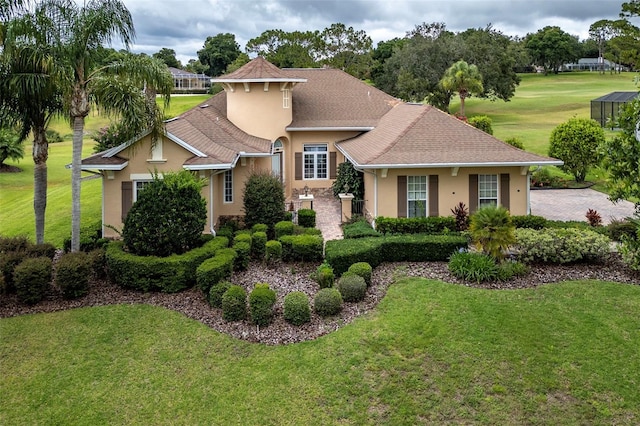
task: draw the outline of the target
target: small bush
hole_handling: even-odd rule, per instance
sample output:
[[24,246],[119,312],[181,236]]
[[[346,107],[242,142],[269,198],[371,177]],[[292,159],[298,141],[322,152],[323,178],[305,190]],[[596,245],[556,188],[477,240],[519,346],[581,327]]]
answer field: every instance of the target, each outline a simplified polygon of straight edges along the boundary
[[233,285],[223,294],[222,301],[223,318],[227,321],[236,321],[243,320],[247,317],[246,298],[246,290],[242,287],[237,285]]
[[27,257],[33,258],[38,257],[47,257],[52,260],[55,256],[57,248],[53,244],[47,243],[37,244],[29,245],[26,250]]
[[456,225],[455,218],[451,217],[428,217],[406,218],[394,218],[378,217],[376,220],[376,229],[382,234],[386,235],[390,234],[394,235],[399,234],[442,234],[456,229]]
[[586,216],[588,222],[591,227],[597,227],[602,226],[602,220],[601,216],[597,211],[592,209],[588,209],[585,216]]
[[56,269],[56,283],[60,288],[65,299],[73,299],[83,296],[88,292],[89,286],[89,278],[91,271],[91,257],[86,253],[81,251],[79,252],[66,253],[59,258]]
[[481,130],[490,135],[493,135],[492,122],[491,118],[485,115],[480,115],[478,116],[474,116],[469,118],[468,122],[473,126]]
[[366,237],[378,237],[382,235],[378,231],[374,230],[371,226],[366,220],[362,219],[350,224],[343,225],[343,234],[345,239],[361,238]]
[[314,309],[318,315],[325,317],[337,314],[341,311],[343,301],[340,292],[335,288],[326,288],[318,291],[314,299]]
[[524,150],[525,148],[524,144],[520,138],[516,137],[511,137],[506,139],[505,138],[504,142],[519,149]]
[[347,272],[342,275],[338,281],[338,289],[344,302],[357,302],[363,300],[366,294],[367,284],[364,278],[352,272]]
[[531,215],[516,215],[511,217],[512,222],[516,229],[521,228],[526,228],[538,230],[547,227],[547,219],[541,216]]
[[367,287],[371,285],[372,269],[371,265],[366,262],[358,262],[353,264],[349,267],[348,272],[351,272],[361,277],[365,280]]
[[268,225],[261,223],[256,223],[258,224],[254,224],[251,229],[252,233],[261,232],[267,233],[268,231]]
[[313,235],[318,236],[322,236],[322,232],[320,229],[316,228],[303,228],[303,231],[299,233],[296,232],[296,234]]
[[628,219],[619,220],[614,218],[607,226],[608,234],[611,239],[612,240],[620,242],[625,238],[636,239],[636,228],[635,224]]
[[228,281],[222,281],[215,284],[210,288],[208,296],[208,300],[211,307],[218,308],[222,308],[222,300],[224,293],[233,285]]
[[[104,248],[109,240],[102,238],[102,223],[100,219],[88,225],[82,226],[80,230],[80,251],[88,252],[98,248]],[[63,248],[65,252],[69,252],[71,248],[71,235],[63,241]]]
[[456,277],[468,281],[473,281],[478,283],[482,282],[495,280],[498,276],[498,267],[494,258],[485,254],[468,252],[459,252],[452,255],[448,264],[449,271]]
[[550,169],[546,168],[539,168],[532,173],[531,178],[531,187],[556,187],[560,185],[561,179],[557,176],[551,175]]
[[455,230],[460,232],[467,230],[468,226],[469,216],[469,212],[466,206],[463,202],[459,202],[455,207],[451,209],[453,215],[455,220]]
[[529,273],[529,268],[523,263],[516,261],[508,260],[498,264],[498,268],[497,279],[501,281],[506,281],[514,277],[524,276]]
[[13,237],[0,237],[0,253],[4,253],[20,251],[25,251],[31,243],[26,236],[17,236]]
[[237,256],[235,260],[234,269],[237,270],[242,271],[247,269],[249,264],[251,253],[251,245],[247,242],[241,241],[233,245],[233,249],[237,252]]
[[8,252],[0,253],[0,271],[3,277],[5,285],[6,290],[10,292],[15,289],[14,284],[14,272],[16,267],[28,257],[25,251],[10,251]]
[[282,259],[282,246],[281,242],[274,240],[270,240],[266,242],[265,251],[265,259],[268,263],[272,263],[278,261]]
[[201,263],[196,270],[196,281],[199,288],[206,294],[208,294],[211,287],[222,281],[229,279],[232,274],[237,254],[236,250],[231,248],[225,248],[217,251],[214,256]]
[[333,286],[335,278],[334,274],[333,269],[329,264],[325,262],[318,266],[314,274],[314,280],[319,284],[320,288],[328,288]]
[[311,321],[311,315],[308,296],[300,291],[295,291],[286,295],[284,299],[284,319],[291,324],[298,326]]
[[267,236],[266,232],[262,231],[257,231],[252,234],[251,254],[254,259],[264,260],[266,251]]
[[316,212],[311,209],[298,209],[298,224],[303,227],[308,228],[314,228],[316,223]]
[[294,223],[290,221],[282,221],[275,224],[275,238],[279,240],[282,236],[289,235],[293,235],[294,233]]
[[526,263],[557,263],[562,264],[583,261],[594,261],[603,259],[609,252],[609,237],[589,229],[568,229],[547,228],[542,230],[520,229],[516,230],[516,246],[519,253],[519,259]]
[[35,304],[43,299],[51,282],[52,276],[52,261],[47,257],[39,257],[37,258],[28,258],[15,267],[14,274],[14,282],[19,302],[27,304]]
[[105,248],[98,248],[93,250],[88,253],[92,273],[98,278],[102,278],[106,277],[106,252]]
[[501,206],[487,206],[477,210],[470,218],[470,225],[469,230],[474,243],[484,253],[491,256],[497,260],[501,260],[509,246],[515,242],[514,225],[513,225],[509,211],[505,208]]
[[251,313],[251,317],[254,323],[260,326],[265,326],[269,324],[273,317],[273,310],[276,300],[276,295],[275,291],[271,289],[267,283],[257,283],[249,296],[249,304]]
[[323,260],[323,240],[321,236],[303,234],[301,235],[286,235],[280,238],[280,242],[282,243],[282,257],[284,261],[306,261],[310,262]]

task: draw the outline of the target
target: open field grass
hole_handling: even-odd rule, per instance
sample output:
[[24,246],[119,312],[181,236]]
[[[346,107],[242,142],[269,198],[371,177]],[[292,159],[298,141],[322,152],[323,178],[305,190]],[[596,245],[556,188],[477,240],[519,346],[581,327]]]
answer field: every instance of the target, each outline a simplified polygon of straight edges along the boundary
[[[61,247],[64,239],[70,236],[71,224],[71,171],[64,166],[71,162],[72,152],[71,142],[72,132],[68,123],[61,118],[53,121],[50,128],[59,132],[65,141],[61,143],[50,144],[48,166],[48,194],[45,224],[45,240]],[[0,235],[26,235],[35,241],[35,223],[33,213],[33,162],[31,158],[31,144],[25,143],[25,158],[18,163],[9,161],[6,163],[20,167],[23,171],[19,173],[0,173]],[[100,179],[82,182],[82,225],[92,224],[101,217],[102,189]],[[177,116],[187,110],[208,98],[208,95],[174,96],[166,113],[167,117]],[[109,118],[93,113],[86,120],[86,136],[84,140],[83,157],[91,154],[95,143],[91,137],[92,133],[109,124]]]
[[276,347],[233,340],[177,313],[146,305],[122,305],[78,309],[50,314],[38,314],[0,320],[0,369],[0,423],[7,425],[30,424],[358,424],[638,424],[640,420],[640,319],[640,287],[606,282],[569,282],[525,290],[482,290],[412,277],[395,283],[376,310],[345,327],[315,341]]

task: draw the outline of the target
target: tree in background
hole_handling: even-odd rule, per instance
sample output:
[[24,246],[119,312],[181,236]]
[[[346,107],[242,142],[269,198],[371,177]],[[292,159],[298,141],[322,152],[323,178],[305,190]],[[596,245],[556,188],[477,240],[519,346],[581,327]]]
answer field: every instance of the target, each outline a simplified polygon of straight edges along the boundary
[[318,35],[321,45],[320,52],[322,56],[322,63],[326,64],[334,68],[340,69],[358,78],[364,78],[368,73],[371,66],[371,59],[372,39],[362,30],[356,30],[352,27],[347,27],[341,23],[336,23],[325,29]]
[[209,36],[205,41],[203,48],[197,52],[198,57],[200,62],[207,67],[205,71],[206,75],[214,77],[222,75],[226,69],[241,53],[239,46],[235,39],[235,35],[230,33],[221,33],[214,36]]
[[169,67],[177,68],[182,70],[182,65],[180,61],[176,57],[176,53],[174,49],[165,48],[163,47],[157,52],[152,55],[152,57],[160,60],[165,63]]
[[589,28],[589,37],[594,40],[598,47],[598,58],[601,58],[599,65],[599,72],[604,75],[604,61],[602,60],[605,56],[605,48],[607,43],[614,35],[614,21],[604,19],[594,22]]
[[7,128],[0,128],[0,167],[4,166],[4,162],[8,159],[18,161],[24,157],[24,147],[17,133],[11,129]]
[[440,82],[440,83],[445,90],[458,93],[461,103],[460,112],[460,116],[465,117],[465,99],[470,96],[479,94],[483,92],[482,76],[475,65],[470,65],[462,60],[455,63],[449,68],[446,71]]
[[207,68],[206,66],[202,64],[199,60],[194,59],[190,59],[186,65],[184,67],[185,70],[196,74],[204,74]]
[[580,45],[577,37],[569,34],[565,32],[556,26],[547,26],[533,34],[528,34],[526,38],[526,47],[529,51],[533,60],[536,64],[544,67],[545,74],[550,70],[557,74],[564,63],[568,63],[576,61],[580,56]]
[[319,49],[320,47],[319,31],[311,31],[299,32],[301,31],[287,32],[277,29],[264,31],[261,35],[248,41],[246,47],[246,52],[264,57],[267,60],[280,68],[304,68],[316,66],[320,55]]
[[582,118],[573,117],[566,122],[559,125],[552,131],[550,138],[549,156],[562,160],[565,164],[559,167],[565,171],[572,174],[577,182],[584,182],[587,173],[590,168],[599,163],[598,151],[605,142],[605,132],[595,120]]

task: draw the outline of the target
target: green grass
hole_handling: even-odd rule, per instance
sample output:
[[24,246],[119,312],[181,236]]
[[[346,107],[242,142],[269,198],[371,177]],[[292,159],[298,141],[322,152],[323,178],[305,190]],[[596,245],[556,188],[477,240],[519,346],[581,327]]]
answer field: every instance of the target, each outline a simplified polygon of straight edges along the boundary
[[0,355],[3,379],[0,383],[0,424],[445,424],[637,424],[640,420],[640,319],[640,287],[606,282],[571,282],[518,291],[481,290],[412,277],[394,284],[376,310],[338,331],[311,342],[275,347],[238,341],[172,311],[144,305],[116,305],[25,316],[0,320]]
[[[64,166],[71,163],[72,151],[71,143],[72,133],[68,123],[62,119],[52,121],[50,128],[58,131],[66,141],[49,145],[47,207],[45,221],[45,240],[61,248],[64,239],[70,236],[71,228],[71,171]],[[35,220],[33,214],[33,161],[31,157],[31,144],[25,142],[25,158],[19,162],[7,161],[7,164],[18,166],[23,170],[19,173],[0,173],[0,235],[25,235],[35,241]],[[102,190],[100,180],[96,179],[82,182],[82,225],[91,224],[101,217]],[[87,135],[84,140],[83,156],[91,155],[95,142],[90,138],[91,133],[109,124],[108,118],[92,112],[86,121],[85,130]],[[208,98],[208,94],[194,96],[180,96],[172,98],[170,106],[166,113],[169,118],[178,115]]]

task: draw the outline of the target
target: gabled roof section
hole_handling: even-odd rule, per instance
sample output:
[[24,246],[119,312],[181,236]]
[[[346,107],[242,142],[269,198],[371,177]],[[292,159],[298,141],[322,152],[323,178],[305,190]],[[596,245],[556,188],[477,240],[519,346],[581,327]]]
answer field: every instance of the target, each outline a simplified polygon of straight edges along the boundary
[[561,161],[520,150],[450,115],[430,106],[403,103],[396,106],[382,118],[375,129],[356,137],[336,144],[337,148],[359,168],[414,168],[463,167],[514,166],[549,165],[562,165]]
[[306,79],[293,76],[284,72],[277,67],[261,57],[257,57],[246,64],[237,70],[229,74],[212,79],[213,82],[222,83],[238,83],[261,82],[306,82]]

